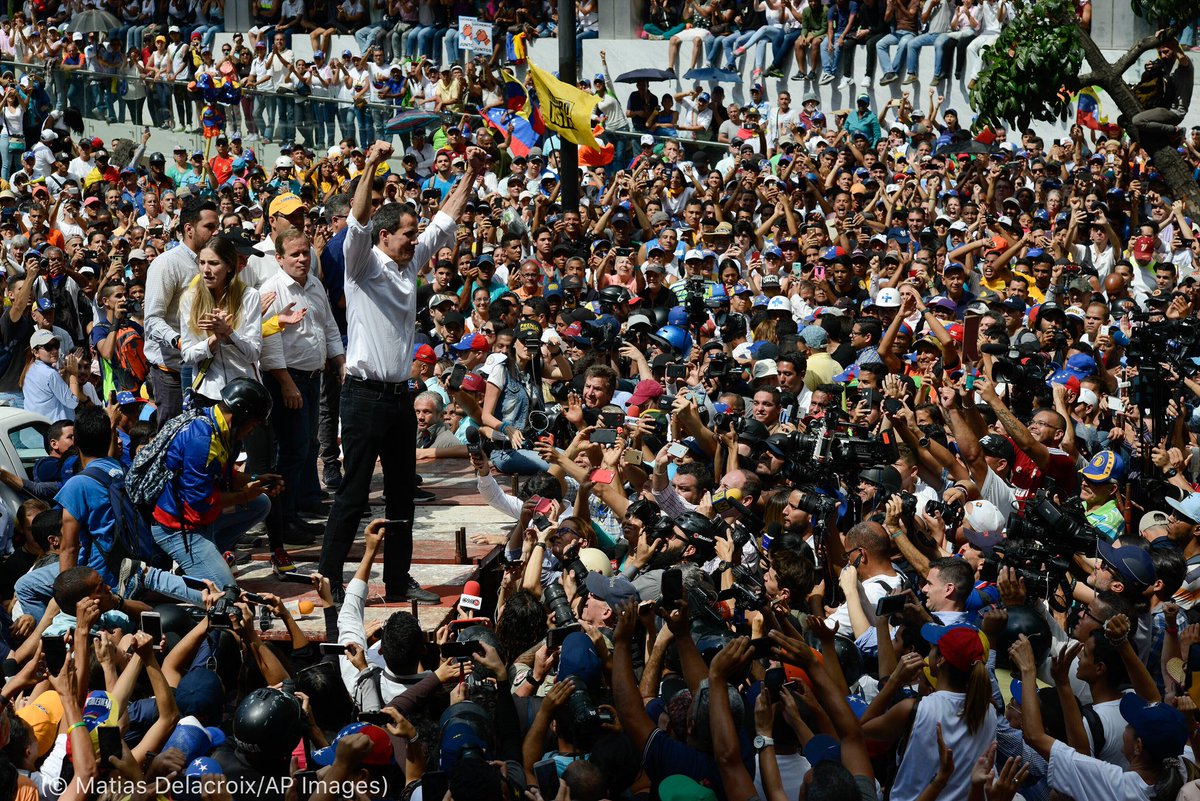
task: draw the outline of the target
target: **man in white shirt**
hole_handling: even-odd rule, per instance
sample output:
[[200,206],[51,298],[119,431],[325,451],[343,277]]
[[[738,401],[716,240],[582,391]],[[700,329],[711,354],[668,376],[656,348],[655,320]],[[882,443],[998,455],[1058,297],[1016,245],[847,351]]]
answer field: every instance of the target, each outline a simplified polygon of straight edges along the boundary
[[[288,87],[294,92],[294,82],[292,72],[293,52],[285,47],[286,41],[284,34],[276,33],[273,38],[273,46],[267,58],[271,74],[272,87],[277,91]],[[286,149],[294,140],[294,106],[295,100],[292,93],[279,94],[274,97],[275,113],[275,128],[276,138]]]
[[251,64],[249,84],[256,90],[253,113],[255,125],[264,143],[269,143],[273,136],[275,124],[275,98],[273,94],[274,84],[265,40],[259,39],[255,44],[255,56]]
[[411,144],[406,151],[406,155],[413,155],[417,162],[415,171],[422,179],[426,178],[431,174],[435,156],[435,150],[427,140],[425,129],[419,128],[411,132]]
[[[344,351],[338,329],[322,282],[312,275],[312,248],[302,229],[288,226],[275,239],[275,258],[280,268],[262,284],[263,293],[275,293],[275,299],[267,313],[268,318],[290,308],[305,315],[299,322],[264,340],[261,365],[265,384],[273,398],[272,424],[278,445],[278,471],[284,480],[284,489],[279,498],[285,523],[282,542],[302,544],[313,541],[313,536],[295,526],[298,511],[318,495],[320,490],[316,468],[318,449],[317,431],[322,374],[329,362],[340,371],[344,368]],[[274,554],[272,560],[277,569],[285,569],[291,561]]]
[[69,162],[68,173],[78,181],[82,183],[96,166],[92,156],[92,143],[91,139],[83,138],[77,146],[77,156]]
[[[330,578],[335,600],[346,597],[342,586],[343,566],[365,510],[375,465],[380,460],[388,488],[385,518],[402,522],[389,526],[383,573],[386,600],[438,604],[440,597],[421,588],[411,576],[413,496],[417,481],[414,449],[395,449],[392,444],[416,441],[416,423],[409,381],[412,371],[418,266],[426,264],[434,253],[453,242],[459,219],[486,164],[484,151],[470,147],[466,169],[424,231],[418,236],[418,218],[399,204],[382,204],[371,221],[372,182],[360,180],[351,206],[344,245],[348,343],[341,406],[344,476],[327,523],[319,570]],[[368,151],[364,172],[372,174],[394,152],[389,142],[377,141]]]
[[[265,282],[280,270],[275,254],[275,239],[286,230],[294,228],[304,230],[306,216],[308,209],[297,195],[290,193],[285,193],[277,196],[272,200],[267,210],[270,232],[264,240],[253,247],[263,255],[251,257],[240,276],[244,283],[257,289],[262,287]],[[319,259],[314,248],[311,252],[312,263],[317,263]]]
[[33,173],[33,178],[44,178],[51,173],[55,157],[51,146],[59,137],[54,131],[46,129],[41,132],[39,142],[33,146],[32,151],[35,158]]
[[172,79],[175,83],[173,92],[176,108],[176,123],[175,132],[180,133],[190,130],[193,124],[192,101],[191,93],[187,90],[187,84],[190,79],[190,66],[191,62],[189,44],[182,39],[180,27],[172,24],[169,28],[169,41],[167,45],[167,52],[171,59],[170,70]]
[[162,212],[159,197],[156,191],[151,190],[144,193],[143,202],[145,213],[137,219],[136,224],[148,230],[159,226],[166,227],[170,221],[169,216]]
[[713,113],[710,105],[712,97],[706,92],[693,91],[676,95],[679,105],[679,109],[677,125],[678,137],[685,140],[711,139],[710,129]]

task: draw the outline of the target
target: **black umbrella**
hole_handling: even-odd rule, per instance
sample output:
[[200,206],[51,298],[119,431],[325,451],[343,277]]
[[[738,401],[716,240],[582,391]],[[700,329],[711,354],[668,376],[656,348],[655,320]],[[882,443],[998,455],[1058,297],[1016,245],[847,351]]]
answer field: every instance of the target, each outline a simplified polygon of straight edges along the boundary
[[691,70],[684,75],[684,80],[699,81],[708,81],[728,83],[736,83],[741,81],[741,77],[738,73],[728,70],[724,70],[710,66],[697,68]]
[[943,146],[936,151],[934,155],[995,155],[1003,152],[996,146],[985,144],[973,139],[969,139],[964,141],[954,142]]
[[662,81],[673,80],[677,77],[673,71],[664,70],[652,68],[644,68],[626,72],[618,76],[614,81],[618,83],[635,83],[639,81]]

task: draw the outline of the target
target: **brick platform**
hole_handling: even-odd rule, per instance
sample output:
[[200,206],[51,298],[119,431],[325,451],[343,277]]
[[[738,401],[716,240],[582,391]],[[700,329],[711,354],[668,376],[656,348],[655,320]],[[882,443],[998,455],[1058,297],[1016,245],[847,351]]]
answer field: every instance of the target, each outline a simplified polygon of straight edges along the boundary
[[[496,556],[497,546],[471,544],[470,537],[475,534],[505,534],[512,523],[511,519],[488,507],[477,492],[475,480],[465,459],[418,463],[424,487],[437,495],[436,501],[416,506],[412,576],[423,586],[442,597],[440,605],[420,606],[415,610],[424,630],[433,630],[443,623],[457,601],[463,585],[477,576],[480,564]],[[279,581],[270,569],[265,543],[252,553],[250,561],[234,569],[239,585],[249,591],[270,592],[283,598],[304,632],[313,640],[325,639],[324,614],[318,605],[308,616],[300,617],[297,607],[298,601],[307,600],[320,604],[316,592],[301,584]],[[362,556],[362,532],[369,520],[383,516],[383,475],[377,471],[370,496],[371,505],[344,565],[344,581],[351,578]],[[398,609],[412,609],[409,604],[387,604],[383,603],[382,558],[380,553],[371,572],[369,597],[366,620],[385,619]],[[314,573],[321,549],[319,540],[314,546],[288,549],[300,573]],[[263,635],[269,638],[282,638],[287,635],[281,622],[275,621],[274,627]],[[464,554],[456,546],[456,539],[465,539]]]

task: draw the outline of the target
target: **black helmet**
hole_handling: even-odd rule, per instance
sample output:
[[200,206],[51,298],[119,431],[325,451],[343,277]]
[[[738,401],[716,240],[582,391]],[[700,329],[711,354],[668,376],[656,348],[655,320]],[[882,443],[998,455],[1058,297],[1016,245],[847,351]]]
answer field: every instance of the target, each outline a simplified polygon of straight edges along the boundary
[[305,730],[300,704],[294,696],[273,688],[259,688],[248,694],[239,705],[235,713],[233,732],[238,750],[247,754],[268,759],[285,759],[292,751]]
[[860,480],[865,481],[879,487],[884,494],[892,494],[900,492],[902,488],[902,482],[899,472],[892,465],[879,465],[864,469],[859,474]]
[[1051,632],[1049,623],[1043,615],[1028,607],[1018,606],[1007,608],[1008,616],[1005,630],[998,634],[995,642],[990,644],[996,652],[998,664],[1005,667],[1011,666],[1008,656],[1009,649],[1023,633],[1031,643],[1036,663],[1040,665],[1048,655],[1051,644]]
[[222,401],[227,405],[239,422],[258,421],[266,420],[269,416],[272,408],[272,399],[266,388],[259,382],[249,378],[236,378],[225,385],[221,392]]
[[149,162],[151,165],[156,164],[165,164],[165,157],[163,153],[159,152],[154,152],[149,158]]
[[616,285],[610,285],[599,291],[598,296],[599,303],[612,306],[629,301],[631,298],[629,291],[624,287]]

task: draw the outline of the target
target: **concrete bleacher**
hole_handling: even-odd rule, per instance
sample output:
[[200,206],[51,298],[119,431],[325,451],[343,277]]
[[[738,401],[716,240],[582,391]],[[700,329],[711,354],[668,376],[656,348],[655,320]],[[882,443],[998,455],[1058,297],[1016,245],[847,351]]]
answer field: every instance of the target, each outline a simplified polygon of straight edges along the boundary
[[[579,74],[589,79],[602,71],[600,52],[605,50],[614,80],[623,71],[637,67],[667,67],[668,42],[636,39],[598,39],[584,41]],[[783,90],[791,92],[794,108],[809,91],[817,94],[822,109],[852,108],[862,88],[866,58],[862,52],[856,56],[856,82],[848,88],[840,88],[839,81],[822,86],[818,81],[794,81],[795,66],[789,58],[786,69],[787,79],[761,79],[767,100],[772,100]],[[911,102],[927,112],[934,60],[932,48],[924,48],[920,57],[919,81],[912,84],[877,85],[879,74],[873,76],[875,84],[865,92],[872,97],[872,108],[878,112],[891,100],[908,93]],[[963,81],[949,80],[935,87],[945,98],[942,109],[953,108],[959,111],[961,120],[968,126],[974,119],[967,94],[968,75]],[[180,142],[190,149],[204,149],[204,140],[199,134],[180,134],[154,129],[148,150],[168,153]],[[751,51],[739,60],[741,83],[723,85],[727,102],[748,102],[753,60]],[[530,60],[542,67],[555,71],[558,64],[557,39],[541,39],[530,47]],[[111,124],[89,119],[87,131],[108,140],[115,137],[138,138],[140,133],[138,126]],[[715,84],[707,82],[696,83],[679,79],[651,84],[651,90],[659,94],[679,92],[696,87],[711,89]],[[1045,138],[1064,136],[1068,130],[1065,124],[1034,121],[1031,127]],[[358,54],[359,48],[352,35],[333,36],[331,52],[339,54],[346,48]],[[307,34],[293,37],[293,52],[298,57],[311,59],[312,49]],[[253,146],[261,162],[270,162],[280,153],[279,144]],[[1114,122],[1119,114],[1115,104],[1101,91],[1102,111]],[[691,56],[691,44],[681,47],[679,75],[686,74]],[[1183,124],[1200,126],[1200,102],[1193,104]],[[624,101],[633,90],[632,84],[616,84],[615,93]],[[1101,51],[1111,61],[1119,57],[1124,50],[1109,49]],[[233,33],[217,34],[217,46],[232,39]],[[1130,79],[1140,73],[1140,63],[1126,75]],[[1154,58],[1151,50],[1142,60]],[[702,56],[700,66],[707,66]]]

